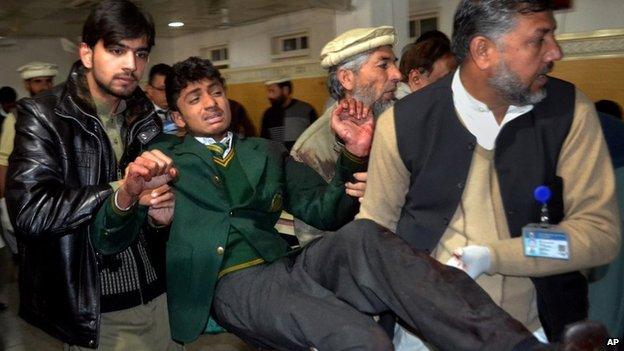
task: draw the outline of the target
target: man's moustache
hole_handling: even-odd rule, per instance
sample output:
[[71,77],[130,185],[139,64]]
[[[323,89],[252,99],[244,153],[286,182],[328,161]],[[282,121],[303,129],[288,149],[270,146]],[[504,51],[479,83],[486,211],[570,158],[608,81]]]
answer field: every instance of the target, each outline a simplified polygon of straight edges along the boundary
[[129,79],[135,81],[139,80],[134,75],[130,74],[120,74],[113,77],[116,79]]
[[554,63],[553,62],[549,62],[546,67],[540,72],[540,74],[545,75],[551,72],[554,67]]

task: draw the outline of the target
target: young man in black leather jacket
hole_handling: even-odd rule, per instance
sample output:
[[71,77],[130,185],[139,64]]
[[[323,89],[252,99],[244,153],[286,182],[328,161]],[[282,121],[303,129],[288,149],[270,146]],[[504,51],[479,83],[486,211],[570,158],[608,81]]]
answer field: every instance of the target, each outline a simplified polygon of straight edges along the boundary
[[[7,188],[7,205],[19,241],[20,276],[20,316],[76,349],[84,347],[106,349],[163,350],[176,348],[170,338],[167,314],[163,268],[165,235],[168,228],[159,218],[158,209],[150,209],[150,219],[143,224],[139,236],[128,249],[116,255],[104,256],[94,253],[88,234],[95,215],[107,198],[117,202],[116,194],[127,190],[122,176],[126,166],[144,150],[145,144],[161,132],[161,123],[150,101],[138,87],[155,35],[152,19],[130,1],[103,1],[93,9],[83,28],[83,41],[79,47],[80,60],[75,63],[65,83],[46,93],[19,102],[15,145],[9,164]],[[156,202],[172,207],[173,197],[166,186],[156,191]]]

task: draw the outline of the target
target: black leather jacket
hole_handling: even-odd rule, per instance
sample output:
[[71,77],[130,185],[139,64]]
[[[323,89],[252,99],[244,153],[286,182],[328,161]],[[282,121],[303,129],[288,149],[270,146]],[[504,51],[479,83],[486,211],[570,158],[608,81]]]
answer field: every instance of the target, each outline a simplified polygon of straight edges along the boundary
[[[8,210],[18,238],[20,255],[20,317],[69,344],[97,348],[101,299],[100,275],[105,261],[94,252],[89,240],[89,225],[102,204],[112,192],[110,182],[118,179],[119,172],[144,149],[144,145],[161,131],[161,122],[153,110],[153,105],[138,87],[126,103],[126,122],[130,121],[122,131],[126,144],[124,156],[117,165],[110,143],[96,114],[87,86],[83,67],[78,61],[72,69],[66,83],[56,87],[46,93],[19,101],[16,128],[15,148],[9,162],[6,197]],[[161,294],[164,289],[157,287],[154,293]],[[137,305],[142,303],[144,296],[140,296]]]

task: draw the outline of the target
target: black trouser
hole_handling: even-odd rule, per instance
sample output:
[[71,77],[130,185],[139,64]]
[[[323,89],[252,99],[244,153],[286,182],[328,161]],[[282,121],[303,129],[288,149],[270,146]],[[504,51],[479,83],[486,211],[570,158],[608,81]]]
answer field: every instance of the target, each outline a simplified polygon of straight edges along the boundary
[[298,256],[232,273],[218,281],[213,307],[217,321],[225,328],[257,346],[282,350],[307,350],[312,346],[322,351],[353,350],[393,350],[392,343],[386,334],[369,316],[391,310],[409,327],[420,333],[428,342],[442,350],[509,350],[529,347],[538,343],[527,329],[497,306],[481,288],[464,272],[438,263],[427,254],[414,251],[400,238],[367,220],[357,220],[347,225],[338,232],[329,234],[306,246]]

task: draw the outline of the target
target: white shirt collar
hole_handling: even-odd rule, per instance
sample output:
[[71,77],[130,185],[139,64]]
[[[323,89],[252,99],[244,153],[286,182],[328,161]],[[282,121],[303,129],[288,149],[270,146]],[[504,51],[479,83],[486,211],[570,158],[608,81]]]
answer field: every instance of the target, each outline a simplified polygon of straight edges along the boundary
[[[225,136],[219,142],[227,147],[222,157],[225,158],[229,153],[232,147],[233,135],[232,131],[227,131]],[[204,145],[208,146],[209,145],[217,143],[217,142],[214,138],[210,137],[195,137],[195,139]]]
[[160,111],[165,112],[167,111],[161,108],[161,107],[156,104],[152,102],[153,105],[156,112],[158,113]]
[[411,89],[408,84],[407,84],[403,82],[398,82],[397,87],[395,94],[396,99],[399,100],[412,93]]
[[497,123],[494,115],[487,105],[471,96],[462,83],[459,75],[460,69],[457,69],[454,75],[452,83],[453,100],[456,111],[460,119],[471,134],[475,136],[479,145],[488,150],[494,149],[496,139],[505,124],[533,109],[533,105],[518,106],[510,105],[501,124]]

